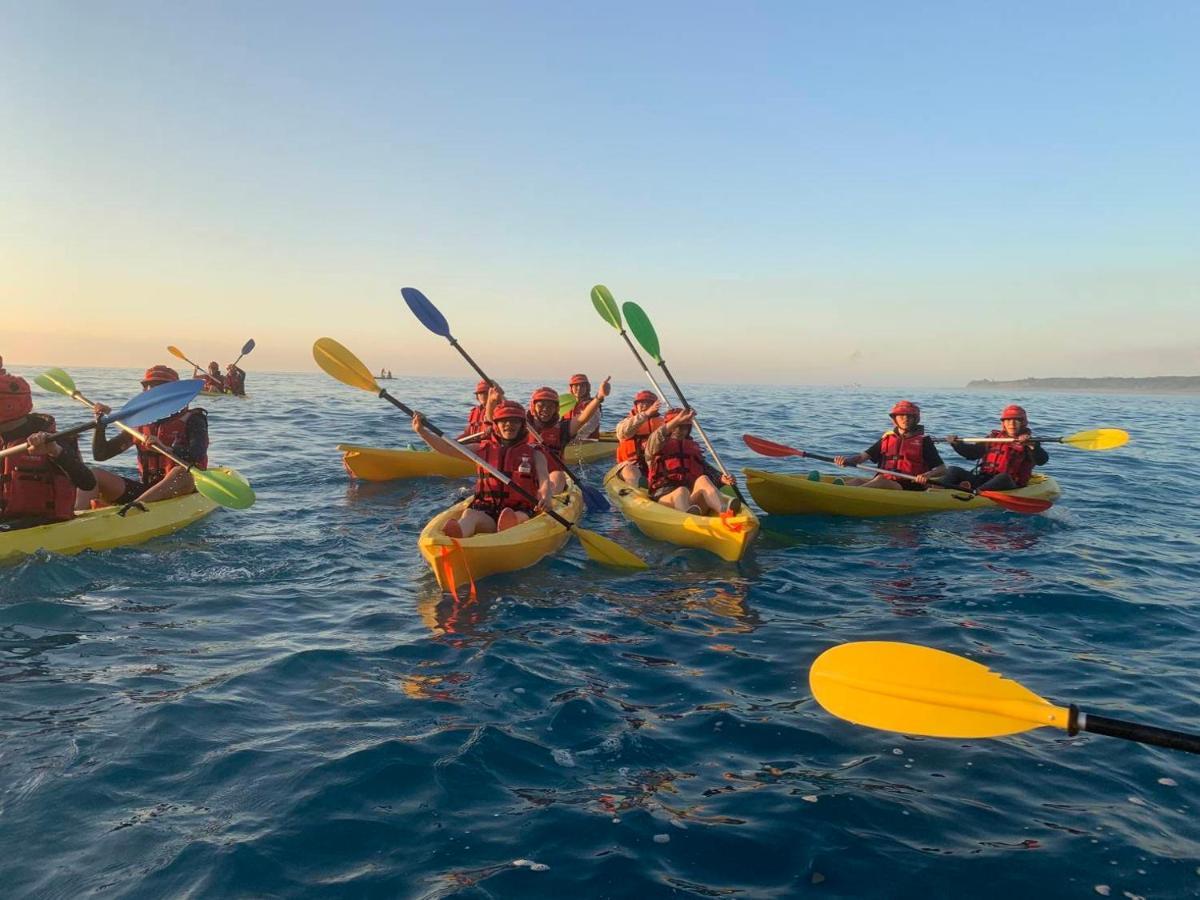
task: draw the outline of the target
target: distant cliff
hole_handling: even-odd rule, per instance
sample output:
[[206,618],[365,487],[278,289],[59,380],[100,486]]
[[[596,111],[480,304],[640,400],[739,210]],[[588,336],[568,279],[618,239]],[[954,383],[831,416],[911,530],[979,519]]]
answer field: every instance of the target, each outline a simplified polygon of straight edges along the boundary
[[1099,392],[1195,393],[1200,393],[1200,376],[1162,376],[1135,378],[1107,377],[1095,378],[1030,378],[1008,381],[995,381],[988,379],[973,380],[968,383],[967,388],[1014,391],[1029,390],[1075,390]]

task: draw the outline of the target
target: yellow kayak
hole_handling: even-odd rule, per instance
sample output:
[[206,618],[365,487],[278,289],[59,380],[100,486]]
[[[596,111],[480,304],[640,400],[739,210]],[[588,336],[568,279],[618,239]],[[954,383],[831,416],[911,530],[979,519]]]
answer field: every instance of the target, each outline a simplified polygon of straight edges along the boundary
[[652,500],[646,489],[632,487],[617,476],[619,465],[612,468],[605,477],[604,485],[609,497],[627,519],[648,537],[681,546],[707,550],[727,561],[734,562],[739,561],[758,531],[759,523],[753,512],[747,507],[735,516],[694,515],[679,511]]
[[[766,512],[779,515],[816,514],[869,517],[957,511],[997,508],[997,504],[987,499],[952,490],[900,491],[834,484],[834,479],[850,476],[822,475],[819,481],[809,479],[807,475],[779,473],[746,468],[747,486],[756,503]],[[1034,474],[1026,487],[1009,492],[1012,496],[1053,500],[1062,494],[1054,477]]]
[[[343,452],[343,464],[352,477],[368,481],[384,481],[418,477],[441,477],[456,478],[473,476],[476,471],[475,464],[461,457],[453,457],[426,449],[382,449],[349,444],[338,444],[337,449]],[[616,440],[604,436],[599,440],[568,444],[564,460],[571,466],[599,461],[615,456],[617,444]]]
[[[433,571],[442,589],[451,590],[456,585],[466,585],[490,575],[513,571],[533,566],[546,556],[559,550],[570,538],[568,530],[549,516],[537,515],[525,522],[500,533],[474,535],[468,538],[452,539],[443,534],[442,529],[449,519],[457,516],[472,501],[468,498],[437,515],[426,524],[418,539],[419,550]],[[567,492],[555,498],[554,510],[568,522],[576,523],[583,514],[582,494],[573,484]]]
[[[118,507],[108,507],[80,512],[70,521],[0,533],[0,560],[10,560],[41,550],[69,556],[85,550],[98,550],[141,543],[156,537],[172,533],[206,516],[217,508],[215,503],[197,492],[188,495],[147,504],[147,513],[134,508],[124,517],[117,516]],[[233,469],[218,469],[223,472],[240,477]]]

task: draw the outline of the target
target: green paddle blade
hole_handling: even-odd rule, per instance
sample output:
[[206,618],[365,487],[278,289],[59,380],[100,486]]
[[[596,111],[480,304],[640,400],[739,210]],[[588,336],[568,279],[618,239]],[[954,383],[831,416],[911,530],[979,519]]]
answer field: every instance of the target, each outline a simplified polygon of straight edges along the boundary
[[603,285],[595,285],[591,291],[591,297],[593,304],[597,311],[605,321],[618,331],[622,329],[621,313],[616,302],[608,288]]
[[35,383],[48,392],[55,393],[70,397],[76,392],[76,387],[70,375],[62,369],[53,368],[35,377]]
[[203,470],[194,468],[191,472],[198,492],[219,505],[233,509],[247,509],[255,503],[255,494],[249,483],[231,471],[223,469]]
[[662,363],[658,338],[653,326],[643,310],[635,302],[627,301],[622,306],[626,322],[640,345],[653,358],[656,363]]
[[573,409],[577,404],[577,399],[574,395],[567,393],[559,394],[559,412],[560,416],[565,414]]

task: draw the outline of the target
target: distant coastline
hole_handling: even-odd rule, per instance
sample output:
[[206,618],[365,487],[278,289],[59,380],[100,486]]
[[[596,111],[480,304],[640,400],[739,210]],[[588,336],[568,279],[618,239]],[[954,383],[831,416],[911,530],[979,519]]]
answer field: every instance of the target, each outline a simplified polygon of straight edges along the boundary
[[1024,390],[1050,390],[1106,392],[1173,393],[1200,393],[1200,376],[1160,376],[1156,377],[1126,378],[1120,377],[1080,378],[1059,377],[1045,378],[1029,378],[1007,381],[996,381],[988,379],[971,380],[966,387],[970,389],[1003,390],[1015,391]]

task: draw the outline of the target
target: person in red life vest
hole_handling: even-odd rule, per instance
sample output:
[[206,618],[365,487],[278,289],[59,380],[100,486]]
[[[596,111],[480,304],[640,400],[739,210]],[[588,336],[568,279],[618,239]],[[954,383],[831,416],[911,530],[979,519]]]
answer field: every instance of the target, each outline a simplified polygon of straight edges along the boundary
[[616,459],[622,465],[617,474],[628,484],[638,486],[646,482],[648,471],[644,450],[644,446],[651,433],[663,425],[663,417],[659,415],[660,400],[652,391],[642,390],[635,395],[634,402],[629,415],[616,425],[615,435],[618,440]]
[[[457,439],[461,441],[472,436],[481,435],[487,428],[488,419],[487,414],[487,408],[490,390],[490,386],[487,381],[481,380],[476,384],[475,393],[476,404],[470,411],[466,426]],[[502,392],[498,396],[502,398]]]
[[225,389],[230,393],[236,396],[245,396],[245,382],[246,372],[234,363],[227,364],[224,380]]
[[949,466],[937,483],[953,487],[965,485],[978,490],[1013,490],[1028,485],[1034,466],[1046,464],[1050,459],[1046,450],[1034,440],[1027,423],[1027,414],[1023,407],[1012,403],[1001,412],[1001,429],[992,431],[987,437],[1012,439],[1002,443],[970,443],[961,441],[956,435],[947,436],[947,441],[959,456],[979,462],[971,473],[958,466]]
[[[139,480],[129,479],[103,469],[93,469],[97,479],[99,495],[105,502],[126,507],[188,494],[195,491],[194,479],[187,469],[178,466],[151,448],[150,444],[156,443],[169,450],[180,459],[201,469],[207,469],[209,438],[206,410],[199,408],[186,408],[174,415],[137,429],[141,435],[136,444]],[[94,432],[93,457],[97,461],[103,462],[135,446],[135,438],[124,430],[109,440],[103,427]],[[147,370],[141,382],[144,391],[164,383],[180,380],[178,373],[168,366],[156,365]],[[94,409],[97,418],[111,411],[105,404],[95,404]]]
[[[691,430],[695,415],[693,410],[669,409],[663,418],[663,423],[649,434],[643,447],[648,469],[649,492],[652,499],[683,512],[694,514],[719,514],[726,508],[716,483],[733,485],[733,479],[717,471],[706,463],[701,448],[691,437]],[[730,498],[728,508],[735,513],[740,512],[741,502]]]
[[[529,519],[535,512],[549,507],[551,495],[547,460],[541,449],[531,443],[524,408],[514,401],[500,401],[492,410],[493,426],[472,450],[536,499],[536,504],[483,468],[479,469],[474,498],[458,519],[449,521],[443,532],[451,537],[460,538],[506,530]],[[427,427],[419,410],[412,418],[412,428],[434,451],[457,457],[461,456],[445,438],[434,435]]]
[[[584,374],[575,374],[570,377],[568,387],[569,391],[575,398],[576,404],[562,416],[564,420],[570,420],[581,414],[591,400],[591,387],[588,377]],[[587,440],[592,438],[600,429],[601,412],[597,412],[580,429],[575,440]]]
[[944,474],[945,466],[935,445],[920,424],[920,408],[906,399],[896,403],[889,412],[894,426],[866,451],[854,455],[833,457],[838,466],[852,466],[868,461],[885,470],[916,476],[918,480],[897,479],[882,473],[870,479],[846,479],[847,483],[871,488],[915,490],[925,490],[927,482]]
[[545,386],[537,389],[531,395],[528,412],[528,423],[531,430],[539,437],[542,444],[552,452],[546,454],[549,469],[552,495],[560,493],[567,487],[567,476],[559,461],[568,443],[575,439],[593,416],[599,413],[605,397],[611,392],[610,377],[606,377],[595,397],[591,398],[577,416],[567,419],[559,416],[557,391]]
[[202,378],[205,382],[203,390],[210,393],[224,393],[226,385],[224,378],[221,373],[219,364],[215,361],[209,361],[207,372],[202,372],[198,369],[195,370],[196,377]]
[[0,459],[0,530],[7,531],[73,519],[78,496],[93,491],[96,484],[94,476],[80,456],[77,439],[73,436],[60,442],[50,442],[50,436],[57,430],[53,416],[33,412],[30,386],[24,378],[7,373],[0,358],[0,449],[30,443],[28,451]]

